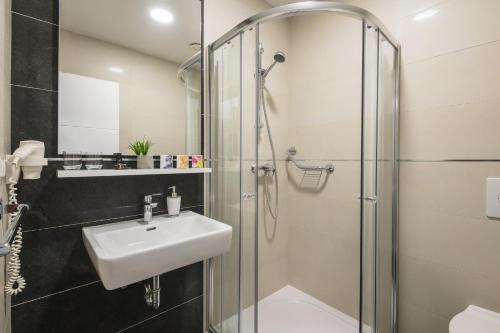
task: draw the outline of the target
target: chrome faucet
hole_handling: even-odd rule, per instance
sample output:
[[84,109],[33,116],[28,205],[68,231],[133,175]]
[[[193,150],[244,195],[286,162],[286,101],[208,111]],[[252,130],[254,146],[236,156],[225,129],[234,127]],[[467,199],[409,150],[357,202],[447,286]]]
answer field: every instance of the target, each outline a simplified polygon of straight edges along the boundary
[[147,222],[151,222],[153,219],[153,209],[157,207],[159,203],[155,202],[153,204],[152,200],[153,196],[160,196],[164,194],[162,193],[158,193],[160,194],[152,194],[144,196],[144,221]]

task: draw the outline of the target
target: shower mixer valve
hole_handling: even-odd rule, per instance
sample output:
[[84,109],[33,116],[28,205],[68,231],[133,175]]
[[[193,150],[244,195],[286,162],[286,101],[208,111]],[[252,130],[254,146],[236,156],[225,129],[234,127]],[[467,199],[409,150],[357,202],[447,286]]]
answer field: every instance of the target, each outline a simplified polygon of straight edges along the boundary
[[[273,173],[276,171],[272,163],[266,163],[262,165],[259,165],[258,170],[263,171],[264,171],[265,174]],[[252,173],[255,173],[256,167],[256,165],[252,163],[251,168]]]

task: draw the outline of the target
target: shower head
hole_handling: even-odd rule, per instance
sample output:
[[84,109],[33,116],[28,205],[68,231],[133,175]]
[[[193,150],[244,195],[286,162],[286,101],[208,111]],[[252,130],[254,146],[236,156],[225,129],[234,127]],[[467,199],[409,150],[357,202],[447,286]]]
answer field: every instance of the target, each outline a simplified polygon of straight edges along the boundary
[[274,54],[273,59],[274,57],[274,62],[266,69],[265,70],[261,70],[262,76],[265,78],[276,64],[285,62],[286,58],[285,54],[283,52],[279,51],[278,51]]
[[277,51],[274,56],[274,61],[280,63],[281,63],[285,62],[286,58],[285,54],[283,52],[279,51]]

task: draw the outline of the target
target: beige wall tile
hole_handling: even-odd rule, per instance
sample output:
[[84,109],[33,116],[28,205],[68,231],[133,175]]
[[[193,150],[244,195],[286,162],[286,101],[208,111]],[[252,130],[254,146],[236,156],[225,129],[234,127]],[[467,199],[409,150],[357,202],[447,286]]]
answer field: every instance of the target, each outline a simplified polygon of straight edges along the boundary
[[411,16],[405,17],[401,24],[401,42],[404,47],[403,58],[403,63],[409,63],[468,48],[500,39],[500,24],[497,18],[497,14],[500,10],[500,2],[493,0],[479,0],[475,1],[463,0],[451,0],[439,3],[431,8],[438,11],[435,15],[427,19],[417,21]]
[[[448,266],[444,263],[436,263],[423,259],[400,255],[400,297],[402,304],[406,304],[433,315],[442,318],[449,323],[453,316],[462,311],[470,304],[476,305],[496,311],[500,311],[500,288],[497,283],[498,279],[491,279],[487,276],[477,273],[464,271],[456,267]],[[407,326],[402,317],[402,327]],[[406,311],[402,305],[400,309],[402,313]],[[433,327],[434,331],[440,326]],[[408,333],[404,329],[401,333]]]
[[274,180],[270,176],[264,177],[259,177],[259,236],[259,254],[258,258],[259,266],[259,299],[265,297],[289,284],[288,250],[290,245],[289,236],[290,229],[289,216],[288,184],[286,170],[286,166],[283,160],[278,163],[279,198],[278,211],[278,221],[274,220],[270,214],[267,205],[267,193],[270,193],[270,199],[271,207],[274,212],[274,204],[276,197],[275,185]]
[[404,18],[411,15],[412,16],[416,14],[436,6],[443,3],[452,0],[399,0],[399,7],[400,5],[398,16]]
[[401,159],[431,160],[450,159],[498,159],[500,155],[500,134],[497,125],[500,120],[500,99],[494,99],[451,106],[441,107],[415,111],[401,112]]
[[[260,41],[264,51],[262,55],[262,67],[267,68],[273,61],[273,56],[277,51],[281,51],[285,53],[287,57],[286,61],[275,66],[265,81],[265,88],[264,97],[277,158],[283,161],[286,157],[288,130],[288,124],[290,105],[290,65],[290,25],[288,19],[282,19],[277,21],[269,22],[262,24],[260,28]],[[263,126],[260,132],[259,143],[259,158],[263,160],[268,160],[272,158],[268,136],[266,131],[264,114],[261,112],[261,121]]]
[[[500,250],[498,239],[500,232],[500,222],[485,217],[485,199],[486,177],[498,175],[498,163],[446,163],[402,162],[401,167],[401,184],[405,184],[400,190],[400,250],[403,255],[416,257],[428,260],[437,264],[459,268],[464,271],[473,272],[494,278],[500,279],[500,268],[490,263],[496,260],[496,255]],[[428,195],[433,192],[437,195]]]
[[290,76],[290,107],[287,111],[289,131],[289,145],[298,148],[297,158],[310,160],[315,159],[359,159],[360,140],[361,92],[361,23],[354,19],[333,14],[315,14],[295,17],[291,19],[291,31]]
[[409,303],[402,301],[399,304],[399,332],[402,333],[448,333],[449,320],[448,320],[433,313],[424,310],[420,307],[414,306]]
[[[470,303],[500,312],[500,290],[497,282],[500,278],[500,270],[495,264],[500,248],[498,237],[500,233],[500,222],[485,217],[485,199],[486,177],[498,175],[499,164],[494,162],[448,162],[444,163],[428,162],[402,162],[401,167],[399,248],[400,252],[400,305],[402,333],[416,332],[415,327],[427,327],[429,332],[440,332],[443,320],[447,322]],[[409,311],[415,311],[420,320],[410,318]],[[422,319],[426,324],[419,323]]]
[[401,105],[402,111],[419,111],[448,106],[456,106],[469,103],[498,99],[498,92],[500,88],[500,65],[497,60],[500,53],[500,41],[481,46],[411,64],[402,67],[402,86]]
[[486,220],[485,214],[486,210],[485,200],[486,186],[486,177],[496,176],[500,173],[499,164],[495,162],[444,162],[440,163],[432,162],[400,162],[400,169],[400,206],[403,214],[405,210],[412,209],[421,211],[452,215],[471,219]]
[[369,11],[379,19],[382,23],[393,35],[397,37],[400,23],[398,19],[400,11],[400,0],[346,0],[346,2],[356,5]]
[[290,280],[292,285],[352,316],[357,316],[358,307],[359,261],[359,202],[357,198],[359,187],[359,162],[344,162],[336,161],[336,172],[327,178],[323,177],[318,187],[311,183],[300,183],[302,172],[296,170],[293,166],[289,166],[288,221],[290,225],[290,245],[289,249],[290,271]]
[[205,10],[205,43],[208,45],[245,19],[259,12],[270,8],[269,4],[262,0],[207,0],[204,2]]
[[[493,0],[468,1],[464,0],[431,0],[413,1],[401,0],[400,34],[403,54],[401,109],[401,158],[420,161],[450,159],[497,159],[500,151],[496,144],[500,139],[495,125],[498,121],[500,70],[497,61],[500,50],[500,28],[496,15],[500,9],[500,2]],[[499,252],[498,237],[500,227],[499,222],[485,218],[485,200],[486,176],[497,176],[499,163],[473,162],[439,163],[417,162],[402,162],[400,178],[400,333],[427,332],[447,332],[449,320],[469,304],[479,305],[496,311],[500,311],[500,300],[497,282],[500,272],[492,263],[497,261],[495,254]],[[412,18],[418,12],[430,8],[437,9],[437,14],[426,20],[416,21]]]
[[265,264],[259,265],[259,300],[267,296],[284,287],[289,283],[289,279],[288,268],[289,266],[287,258],[281,258],[281,259]]

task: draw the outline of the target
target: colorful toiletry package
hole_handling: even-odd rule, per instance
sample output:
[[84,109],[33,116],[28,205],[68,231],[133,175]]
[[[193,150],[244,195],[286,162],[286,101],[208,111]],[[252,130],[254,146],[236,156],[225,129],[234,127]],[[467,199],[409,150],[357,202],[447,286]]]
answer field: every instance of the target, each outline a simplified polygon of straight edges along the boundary
[[173,168],[174,164],[174,162],[173,155],[160,155],[160,169],[168,169]]
[[191,155],[191,167],[194,168],[203,168],[203,155]]
[[177,159],[176,168],[181,169],[189,168],[189,155],[177,155]]

